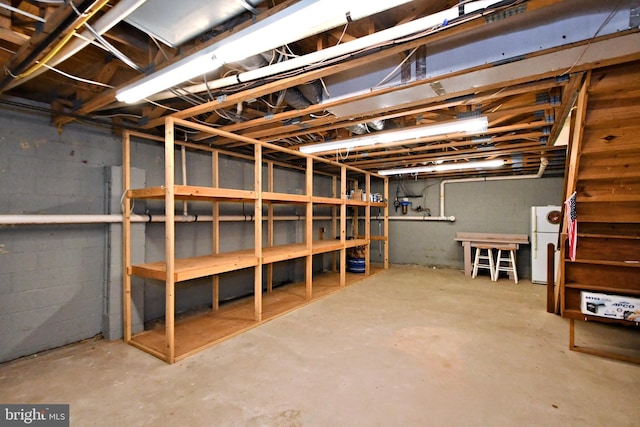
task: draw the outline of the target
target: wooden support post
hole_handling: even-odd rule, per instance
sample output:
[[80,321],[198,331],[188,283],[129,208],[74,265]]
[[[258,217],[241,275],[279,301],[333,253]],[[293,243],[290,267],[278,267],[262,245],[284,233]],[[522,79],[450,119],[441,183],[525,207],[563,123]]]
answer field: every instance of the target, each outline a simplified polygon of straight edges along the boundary
[[371,202],[371,174],[366,172],[365,179],[365,197],[367,201],[367,204],[365,208],[365,238],[368,242],[365,248],[365,275],[370,275],[370,247],[371,249],[370,239],[371,235],[370,231],[371,213],[371,208],[370,204]]
[[547,246],[547,313],[555,313],[555,247],[553,243],[548,243]]
[[[274,212],[273,203],[269,202],[267,204],[268,207],[267,244],[271,248],[274,244]],[[269,192],[274,192],[274,165],[271,161],[267,163],[268,172],[267,177],[268,181],[267,186]],[[273,291],[273,263],[269,263],[267,267],[267,292],[270,293]]]
[[[331,207],[332,214],[331,233],[331,239],[335,239],[338,234],[338,209],[335,205]],[[337,182],[337,177],[333,175],[332,180],[332,197],[335,198],[341,197],[338,191]],[[332,271],[335,272],[337,271],[337,262],[338,260],[335,252],[332,252]]]
[[306,177],[305,193],[308,197],[308,200],[306,204],[306,214],[305,227],[306,225],[305,241],[307,253],[305,267],[305,278],[306,296],[307,300],[311,300],[312,296],[312,284],[313,262],[312,248],[313,242],[313,205],[312,201],[313,191],[313,157],[307,157],[306,162]]
[[255,320],[259,322],[262,321],[262,145],[255,143],[254,148],[255,155],[254,172],[256,200],[254,203],[254,234],[255,256],[257,260],[257,264],[255,268],[254,283],[254,312]]
[[165,214],[166,218],[165,227],[166,276],[165,283],[165,355],[167,363],[175,363],[175,274],[175,210],[174,180],[175,178],[174,123],[172,118],[167,118],[165,124]]
[[122,208],[123,212],[123,338],[126,343],[130,342],[132,333],[131,304],[131,278],[129,271],[131,264],[131,211],[130,200],[127,193],[130,189],[130,133],[126,130],[123,135],[123,171],[122,190],[125,194],[124,201]]
[[[359,210],[357,206],[353,206],[352,228],[353,238],[357,238],[359,234]],[[354,180],[354,190],[358,189],[359,184],[358,180]]]
[[[212,204],[212,215],[213,219],[212,224],[212,254],[220,254],[220,236],[219,232],[220,228],[219,202],[215,201]],[[219,151],[212,151],[212,182],[213,188],[219,188]],[[212,311],[218,311],[219,307],[219,275],[214,275],[212,278]]]
[[384,269],[389,269],[389,181],[386,176],[384,179],[384,191],[383,197],[386,202],[384,209],[384,235],[386,239],[384,243]]
[[341,244],[340,257],[340,286],[346,286],[346,247],[345,249],[346,242],[346,201],[347,187],[346,178],[346,167],[342,166],[341,169],[341,189],[340,194],[341,194],[340,217],[340,240]]

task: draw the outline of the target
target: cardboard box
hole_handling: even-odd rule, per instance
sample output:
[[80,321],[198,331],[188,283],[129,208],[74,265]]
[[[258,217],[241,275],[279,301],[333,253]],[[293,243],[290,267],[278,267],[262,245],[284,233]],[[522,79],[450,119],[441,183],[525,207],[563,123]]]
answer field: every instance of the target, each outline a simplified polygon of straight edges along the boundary
[[626,320],[638,323],[640,320],[640,298],[635,298],[631,297],[582,291],[581,294],[581,313],[589,315],[614,319]]

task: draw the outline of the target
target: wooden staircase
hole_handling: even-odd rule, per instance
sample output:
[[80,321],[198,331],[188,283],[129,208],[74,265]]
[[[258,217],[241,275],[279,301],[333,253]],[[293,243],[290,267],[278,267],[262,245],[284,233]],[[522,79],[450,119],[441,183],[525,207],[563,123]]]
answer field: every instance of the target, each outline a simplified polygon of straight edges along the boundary
[[[635,62],[593,70],[585,75],[585,81],[576,103],[565,185],[566,199],[575,192],[578,236],[575,262],[569,259],[566,222],[561,237],[561,260],[559,273],[560,309],[562,316],[570,319],[570,348],[574,350],[639,363],[640,359],[602,350],[575,346],[574,333],[574,321],[579,320],[615,323],[639,330],[639,323],[627,320],[618,320],[582,313],[581,308],[581,292],[592,292],[640,299],[640,63]],[[635,308],[640,311],[640,304]]]

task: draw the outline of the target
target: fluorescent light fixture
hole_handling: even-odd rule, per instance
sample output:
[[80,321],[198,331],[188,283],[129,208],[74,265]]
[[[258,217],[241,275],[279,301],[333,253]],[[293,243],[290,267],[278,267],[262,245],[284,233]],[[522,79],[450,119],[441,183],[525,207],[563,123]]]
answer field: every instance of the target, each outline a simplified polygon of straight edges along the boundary
[[364,1],[360,0],[302,0],[294,5],[228,37],[220,42],[214,44],[159,71],[143,78],[117,92],[116,97],[120,102],[132,103],[193,78],[214,71],[223,65],[235,62],[301,39],[308,37],[411,1],[409,0]]
[[504,160],[490,160],[486,161],[482,161],[462,163],[452,163],[421,167],[403,168],[383,170],[378,171],[378,174],[386,176],[390,175],[413,174],[428,172],[441,172],[459,170],[469,169],[492,168],[499,167],[504,165]]
[[171,87],[182,81],[185,81],[214,70],[222,66],[223,63],[210,55],[202,54],[198,56],[190,58],[189,61],[179,61],[165,68],[159,72],[142,79],[134,84],[127,87],[117,93],[116,98],[121,102],[130,103],[134,103],[164,89]]
[[441,123],[432,125],[400,130],[396,131],[372,134],[364,137],[329,142],[312,145],[301,146],[299,150],[304,153],[310,154],[345,149],[350,149],[358,147],[389,143],[447,134],[465,132],[469,134],[485,132],[488,126],[488,121],[487,117],[483,116]]

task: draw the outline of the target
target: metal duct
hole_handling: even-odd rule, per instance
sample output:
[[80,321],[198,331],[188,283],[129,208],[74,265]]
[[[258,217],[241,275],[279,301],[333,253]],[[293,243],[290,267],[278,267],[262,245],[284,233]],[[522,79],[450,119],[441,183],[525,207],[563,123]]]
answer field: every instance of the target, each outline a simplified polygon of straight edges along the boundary
[[367,133],[371,131],[381,131],[384,127],[384,120],[378,120],[366,123],[361,123],[345,127],[350,131],[355,134],[360,135]]
[[284,96],[284,100],[287,104],[296,109],[300,110],[309,107],[311,104],[307,99],[297,88],[293,87],[294,88],[289,88],[285,90]]
[[367,125],[363,123],[358,124],[345,127],[354,134],[360,135],[364,134],[368,132]]
[[378,131],[382,130],[384,127],[384,120],[374,120],[376,121],[369,122],[367,123],[367,127],[373,130]]
[[309,100],[313,104],[317,104],[321,102],[322,98],[322,91],[323,89],[320,80],[316,80],[297,86],[297,87],[307,100]]

